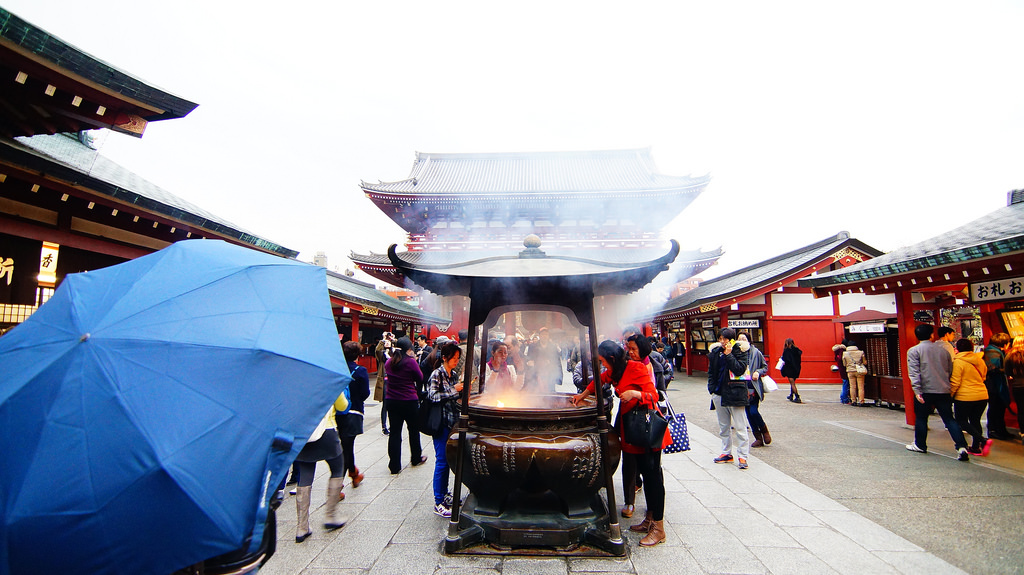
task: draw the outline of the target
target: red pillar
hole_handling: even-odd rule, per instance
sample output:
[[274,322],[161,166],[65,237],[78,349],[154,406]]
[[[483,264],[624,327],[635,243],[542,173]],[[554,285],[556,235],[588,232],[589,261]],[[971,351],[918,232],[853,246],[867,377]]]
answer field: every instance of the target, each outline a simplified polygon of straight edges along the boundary
[[353,309],[351,312],[352,327],[351,330],[351,341],[359,342],[358,332],[359,334],[359,319],[360,313]]
[[913,407],[916,400],[911,385],[906,363],[907,351],[919,342],[914,335],[915,322],[913,318],[913,307],[912,294],[909,290],[895,291],[898,332],[899,330],[899,360],[901,364],[900,371],[902,375],[904,391],[905,416],[907,425],[914,425],[916,418]]

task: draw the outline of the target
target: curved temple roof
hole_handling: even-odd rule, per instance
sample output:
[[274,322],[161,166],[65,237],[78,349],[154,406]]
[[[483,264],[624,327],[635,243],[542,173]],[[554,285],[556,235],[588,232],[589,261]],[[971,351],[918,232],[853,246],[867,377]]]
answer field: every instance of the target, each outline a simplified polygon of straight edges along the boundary
[[669,266],[679,253],[679,244],[672,239],[670,250],[659,258],[645,262],[627,263],[603,261],[567,256],[549,256],[534,245],[513,256],[498,256],[449,264],[430,265],[412,263],[401,258],[394,243],[388,250],[389,259],[401,273],[417,284],[439,295],[473,295],[488,294],[491,299],[501,299],[510,304],[525,303],[546,303],[552,294],[578,293],[593,296],[631,293],[643,287]]

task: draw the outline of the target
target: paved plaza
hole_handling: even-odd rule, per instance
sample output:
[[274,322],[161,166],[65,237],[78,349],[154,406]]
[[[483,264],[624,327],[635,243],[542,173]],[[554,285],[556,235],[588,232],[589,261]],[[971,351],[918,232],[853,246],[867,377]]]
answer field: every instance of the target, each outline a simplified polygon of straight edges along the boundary
[[[840,406],[837,386],[802,386],[803,406],[786,402],[784,390],[769,396],[761,408],[774,438],[772,445],[752,451],[749,470],[711,463],[720,447],[714,415],[710,410],[703,378],[677,375],[670,392],[672,403],[688,415],[692,451],[663,456],[667,493],[665,524],[668,540],[652,548],[639,548],[639,537],[625,528],[643,517],[642,491],[634,518],[622,520],[629,555],[622,559],[447,556],[441,550],[449,521],[432,513],[433,447],[424,435],[423,445],[430,462],[392,476],[387,469],[386,438],[379,431],[379,404],[367,405],[366,433],[356,440],[356,462],[367,478],[357,490],[347,484],[341,510],[351,519],[343,529],[327,533],[321,527],[328,472],[326,464],[318,464],[311,515],[313,535],[302,544],[294,544],[294,497],[287,497],[278,514],[279,544],[276,554],[260,572],[266,575],[434,574],[546,574],[593,573],[677,574],[754,573],[872,573],[1024,573],[1024,555],[1020,546],[1019,517],[1024,505],[1024,447],[999,441],[992,457],[957,463],[950,439],[939,423],[932,422],[929,455],[912,454],[902,447],[914,436],[901,410]],[[409,457],[407,439],[402,454]],[[622,489],[616,473],[616,490]]]

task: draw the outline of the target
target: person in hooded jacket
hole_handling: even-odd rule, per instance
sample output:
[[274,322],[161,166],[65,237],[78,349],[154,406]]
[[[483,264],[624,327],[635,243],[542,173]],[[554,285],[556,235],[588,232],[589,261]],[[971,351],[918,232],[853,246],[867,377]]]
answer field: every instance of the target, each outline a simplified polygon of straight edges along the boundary
[[1002,332],[993,334],[983,352],[983,357],[988,368],[986,379],[989,401],[988,406],[987,425],[988,437],[993,439],[1006,440],[1012,439],[1012,435],[1007,430],[1005,419],[1005,415],[1009,402],[1008,382],[1004,370],[1003,361],[1012,341],[1008,333]]
[[747,364],[751,378],[747,383],[749,402],[746,408],[747,419],[756,441],[751,443],[751,449],[771,444],[772,440],[770,433],[759,410],[759,404],[764,398],[764,391],[761,379],[768,374],[768,365],[761,351],[750,343],[748,334],[740,332],[737,337],[740,349],[748,354]]
[[866,366],[865,355],[857,346],[852,344],[847,346],[842,357],[842,363],[850,383],[850,393],[852,404],[863,407],[865,406],[865,374],[858,373],[858,366]]
[[733,461],[733,443],[732,436],[734,431],[738,441],[738,469],[747,469],[750,444],[747,432],[748,424],[745,409],[749,402],[749,398],[746,381],[742,377],[747,369],[747,354],[736,340],[736,331],[731,328],[724,328],[719,333],[718,341],[709,348],[708,390],[712,397],[711,409],[716,411],[722,444],[721,455],[714,459],[714,463],[729,463]]
[[958,339],[955,346],[957,352],[954,357],[951,379],[951,392],[954,404],[954,418],[960,425],[963,430],[972,436],[972,444],[967,449],[970,454],[988,456],[993,440],[985,438],[981,422],[982,415],[988,403],[988,393],[985,383],[987,367],[981,353],[974,352],[973,342],[966,338]]

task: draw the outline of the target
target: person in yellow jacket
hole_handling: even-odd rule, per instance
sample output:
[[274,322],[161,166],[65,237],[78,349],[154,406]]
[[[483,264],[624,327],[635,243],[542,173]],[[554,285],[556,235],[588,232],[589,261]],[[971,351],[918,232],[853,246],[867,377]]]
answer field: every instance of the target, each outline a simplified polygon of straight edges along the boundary
[[953,397],[955,418],[965,432],[972,436],[972,444],[968,449],[968,453],[987,457],[993,441],[985,438],[981,422],[981,418],[988,403],[988,392],[985,384],[987,367],[981,353],[974,352],[974,346],[970,339],[963,338],[956,341],[957,352],[954,357],[951,379],[951,393]]

